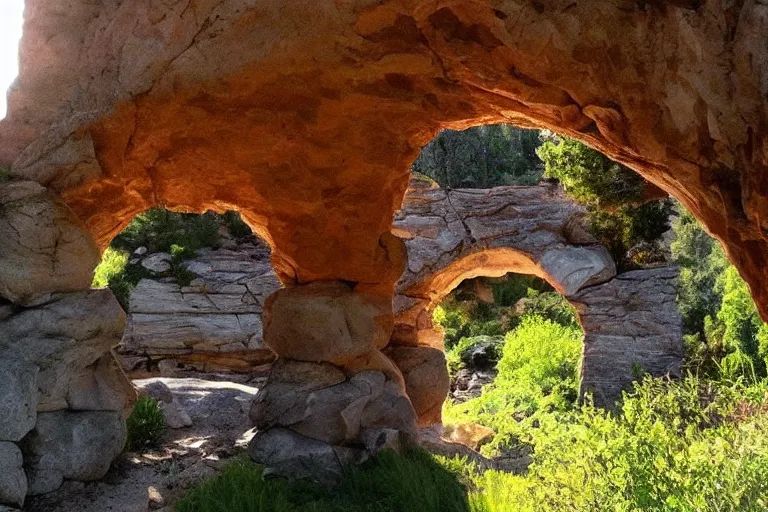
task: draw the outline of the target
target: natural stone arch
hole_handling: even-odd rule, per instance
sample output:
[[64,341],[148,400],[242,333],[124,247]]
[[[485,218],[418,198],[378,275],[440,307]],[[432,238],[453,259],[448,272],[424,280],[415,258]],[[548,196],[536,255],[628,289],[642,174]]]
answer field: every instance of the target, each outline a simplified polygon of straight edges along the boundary
[[676,302],[676,268],[642,270],[616,275],[616,267],[608,252],[584,227],[585,209],[565,197],[558,185],[443,190],[429,180],[416,178],[409,189],[402,210],[396,215],[394,232],[406,240],[408,265],[399,283],[395,303],[395,327],[391,344],[386,353],[403,371],[408,392],[423,427],[440,422],[440,411],[448,390],[448,378],[443,351],[443,334],[432,325],[431,313],[435,306],[464,280],[480,276],[499,277],[510,272],[536,275],[549,283],[575,307],[584,332],[580,392],[592,394],[597,405],[610,407],[631,383],[639,370],[657,376],[679,374],[682,357],[682,328]]
[[[318,280],[341,282],[353,296],[333,309],[342,316],[366,302],[366,323],[377,347],[393,316],[386,306],[405,262],[404,250],[388,231],[408,183],[408,167],[418,151],[439,129],[495,122],[550,128],[583,141],[630,167],[683,202],[719,240],[749,286],[763,317],[768,319],[768,240],[766,229],[768,146],[768,67],[763,43],[768,33],[768,14],[762,2],[610,1],[603,2],[529,1],[427,3],[392,0],[383,2],[275,1],[253,5],[241,1],[159,4],[146,0],[108,4],[77,1],[62,9],[54,2],[27,0],[19,77],[9,95],[9,115],[0,125],[0,167],[10,167],[10,183],[2,184],[0,230],[7,243],[0,247],[0,294],[12,303],[12,315],[77,297],[89,287],[88,273],[97,263],[96,243],[103,246],[134,213],[158,204],[195,211],[235,208],[272,247],[276,270],[285,283],[295,286],[278,295],[348,296],[337,284],[317,285]],[[0,345],[11,353],[27,338],[6,334]],[[81,318],[99,314],[93,309],[71,307]]]

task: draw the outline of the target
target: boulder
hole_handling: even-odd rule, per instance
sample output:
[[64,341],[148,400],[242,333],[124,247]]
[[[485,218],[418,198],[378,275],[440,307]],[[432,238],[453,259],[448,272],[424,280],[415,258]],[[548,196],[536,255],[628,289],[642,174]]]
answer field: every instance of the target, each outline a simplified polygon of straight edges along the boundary
[[479,424],[469,423],[471,424],[447,425],[444,430],[443,437],[449,441],[455,443],[459,443],[468,446],[474,450],[478,450],[485,444],[493,440],[495,433],[492,429]]
[[155,253],[148,256],[141,260],[141,266],[150,271],[156,273],[164,273],[170,271],[172,258],[169,253],[159,252],[161,253]]
[[136,393],[132,385],[111,353],[107,353],[93,364],[83,369],[81,373],[70,381],[66,397],[69,410],[120,411],[126,418],[132,409],[135,402]]
[[186,412],[176,400],[171,402],[160,402],[159,406],[163,414],[166,425],[172,429],[176,429],[188,427],[193,423],[187,411]]
[[294,478],[311,478],[324,483],[333,484],[337,483],[342,475],[342,465],[333,447],[326,443],[303,436],[291,430],[283,428],[273,428],[258,432],[252,439],[248,446],[248,453],[255,462],[266,465],[265,476],[271,475],[284,476]]
[[132,393],[123,376],[108,374],[116,370],[108,356],[110,350],[120,341],[125,321],[125,314],[109,289],[53,295],[48,303],[37,307],[20,309],[0,322],[0,361],[13,361],[39,368],[36,381],[37,391],[37,412],[53,411],[69,408],[68,398],[73,399],[76,406],[88,407],[92,405],[117,410],[130,408]]
[[391,299],[357,293],[341,282],[318,282],[307,285],[281,289],[275,292],[266,302],[264,342],[281,357],[303,361],[325,361],[340,364],[382,347],[388,343],[392,330],[392,312]]
[[425,426],[440,422],[442,405],[450,390],[450,379],[447,369],[446,359],[443,351],[428,347],[393,346],[386,349],[386,354],[402,372],[405,382],[406,392],[419,419],[419,426]]
[[54,193],[37,183],[26,181],[0,182],[0,240],[4,240],[0,247],[0,295],[18,304],[31,304],[46,300],[49,293],[89,289],[93,277],[93,271],[99,261],[100,253],[88,231],[72,212]]
[[314,391],[330,387],[345,381],[346,377],[340,369],[328,363],[315,363],[278,359],[273,366],[266,384],[259,391],[251,407],[249,414],[256,426],[262,429],[277,425],[291,425],[304,418],[307,397]]
[[0,442],[0,511],[4,505],[8,505],[22,507],[27,492],[27,480],[23,466],[23,458],[22,453],[14,443],[6,442]]
[[83,481],[98,480],[105,475],[112,461],[123,449],[126,439],[125,423],[119,412],[95,411],[82,412],[58,411],[39,414],[35,427],[22,442],[22,449],[29,482],[29,494],[43,494],[57,489],[65,478]]

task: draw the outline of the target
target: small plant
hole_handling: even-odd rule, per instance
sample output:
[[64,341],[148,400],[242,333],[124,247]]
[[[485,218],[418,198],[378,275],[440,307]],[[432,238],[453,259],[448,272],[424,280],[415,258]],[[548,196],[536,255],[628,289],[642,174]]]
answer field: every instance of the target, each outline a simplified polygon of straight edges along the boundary
[[158,447],[162,436],[166,427],[163,413],[156,399],[140,395],[133,410],[126,422],[127,430],[127,438],[125,450],[130,451],[137,451],[149,448],[154,448]]
[[0,183],[7,181],[9,181],[11,177],[11,174],[10,169],[0,167]]

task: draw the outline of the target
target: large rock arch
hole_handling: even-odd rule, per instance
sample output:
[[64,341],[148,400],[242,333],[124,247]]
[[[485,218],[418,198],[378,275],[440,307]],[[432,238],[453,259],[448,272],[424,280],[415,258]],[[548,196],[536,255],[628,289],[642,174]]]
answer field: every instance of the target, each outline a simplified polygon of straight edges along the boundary
[[[6,352],[54,336],[77,340],[120,329],[120,308],[104,312],[93,306],[62,306],[91,298],[89,275],[101,248],[135,214],[157,204],[193,211],[235,208],[272,247],[275,269],[287,288],[266,308],[283,307],[279,296],[349,297],[330,308],[340,315],[362,308],[365,344],[372,356],[349,373],[374,365],[398,380],[377,349],[393,321],[387,305],[406,261],[402,245],[388,232],[407,185],[409,162],[438,129],[501,121],[553,129],[582,140],[631,167],[681,200],[723,244],[749,286],[763,317],[768,318],[768,247],[766,218],[768,158],[766,41],[768,14],[762,1],[629,1],[585,2],[557,1],[339,2],[272,1],[255,4],[242,1],[156,3],[148,0],[117,3],[69,2],[66,9],[54,2],[27,0],[19,77],[9,95],[9,116],[0,123],[0,166],[11,168],[0,190],[0,263],[0,291],[11,322],[21,315],[41,315],[38,326],[63,321],[57,306],[76,316],[97,318],[106,325],[77,334],[4,330],[0,346]],[[34,466],[51,477],[99,473]],[[404,406],[399,426],[409,430],[409,411]],[[45,458],[29,450],[28,465]],[[2,443],[18,437],[0,433]]]
[[414,179],[394,223],[394,232],[406,240],[408,263],[395,296],[395,325],[390,346],[386,352],[403,370],[409,395],[423,427],[440,422],[440,411],[448,390],[448,377],[444,358],[442,333],[432,325],[431,310],[464,279],[480,276],[498,277],[510,272],[533,274],[546,280],[576,308],[585,335],[581,367],[581,393],[591,393],[598,406],[611,406],[637,376],[638,371],[657,376],[679,373],[682,360],[682,326],[676,303],[677,268],[669,267],[635,271],[617,275],[615,265],[606,248],[599,244],[584,227],[586,210],[565,197],[558,185],[443,190],[428,180]]

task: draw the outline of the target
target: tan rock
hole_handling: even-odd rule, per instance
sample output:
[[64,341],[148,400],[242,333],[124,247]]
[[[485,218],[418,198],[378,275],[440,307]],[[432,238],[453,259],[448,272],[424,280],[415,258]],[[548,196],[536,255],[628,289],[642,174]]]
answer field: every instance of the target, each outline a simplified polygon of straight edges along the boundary
[[303,361],[323,361],[342,364],[374,350],[383,347],[388,343],[392,329],[392,317],[391,300],[357,293],[345,284],[336,282],[320,282],[307,285],[282,289],[275,292],[266,303],[264,341],[278,356]]
[[459,443],[468,446],[474,450],[478,450],[485,444],[493,440],[495,433],[492,429],[475,423],[468,423],[470,424],[446,425],[444,430],[443,437],[453,443]]
[[426,347],[413,347],[393,346],[386,349],[386,354],[401,371],[405,380],[406,392],[412,403],[419,420],[419,426],[423,427],[441,422],[442,405],[450,390],[450,380],[447,369],[446,359],[442,350]]
[[99,262],[99,251],[85,227],[70,210],[54,193],[36,183],[28,181],[0,182],[0,240],[4,240],[0,247],[0,295],[16,303],[29,304],[43,299],[52,292],[62,292],[89,289],[93,276],[93,270]]

